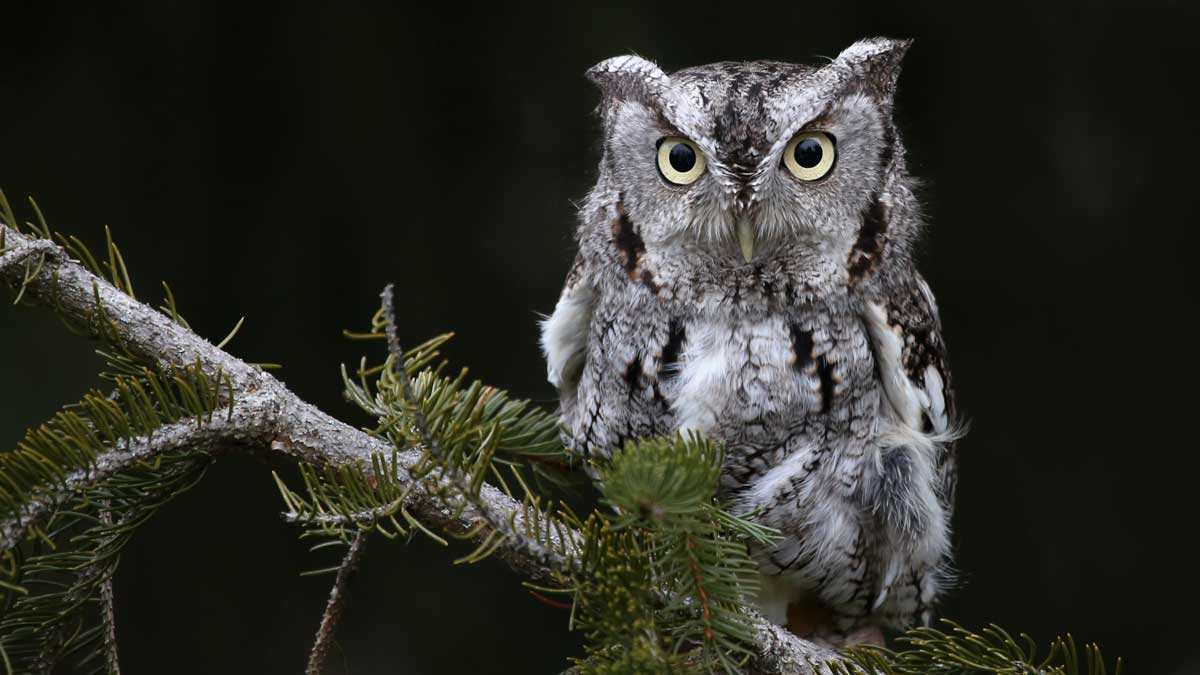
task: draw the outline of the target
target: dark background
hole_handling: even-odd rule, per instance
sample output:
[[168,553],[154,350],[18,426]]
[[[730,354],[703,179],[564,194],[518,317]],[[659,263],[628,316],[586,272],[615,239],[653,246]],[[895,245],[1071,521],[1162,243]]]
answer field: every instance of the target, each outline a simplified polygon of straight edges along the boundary
[[[1045,640],[1065,630],[1128,658],[1137,673],[1186,673],[1197,667],[1194,490],[1196,459],[1192,333],[1196,163],[1196,3],[1111,6],[813,3],[567,5],[545,0],[482,15],[454,2],[415,10],[356,3],[216,4],[156,2],[126,9],[4,6],[0,19],[0,184],[14,201],[35,194],[54,226],[98,246],[111,223],[141,295],[157,301],[166,278],[195,329],[215,342],[247,316],[231,352],[249,360],[282,362],[280,376],[303,397],[355,424],[369,423],[339,396],[338,363],[356,361],[363,347],[343,341],[341,329],[365,327],[386,281],[403,285],[407,343],[451,329],[458,332],[449,355],[485,381],[549,403],[553,396],[537,346],[536,312],[551,310],[572,253],[573,202],[587,193],[597,159],[596,96],[581,73],[602,58],[634,50],[671,69],[717,60],[832,56],[861,36],[916,37],[901,78],[897,109],[915,173],[923,177],[930,224],[921,264],[939,299],[961,399],[973,428],[962,446],[956,546],[964,584],[950,595],[943,614],[974,628],[991,621]],[[282,507],[268,471],[263,461],[230,457],[141,531],[118,573],[118,628],[125,673],[293,673],[301,671],[331,579],[296,576],[321,564],[277,517]],[[556,672],[579,647],[563,612],[535,602],[500,563],[452,568],[455,554],[420,538],[408,545],[375,538],[351,593],[337,673]],[[0,309],[0,447],[93,385],[100,360],[44,310]]]

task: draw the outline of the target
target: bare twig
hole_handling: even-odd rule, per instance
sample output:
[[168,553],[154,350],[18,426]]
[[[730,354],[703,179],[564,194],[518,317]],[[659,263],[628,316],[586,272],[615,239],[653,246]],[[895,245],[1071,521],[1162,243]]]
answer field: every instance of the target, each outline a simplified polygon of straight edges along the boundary
[[402,392],[405,400],[413,409],[414,421],[421,435],[422,441],[436,456],[438,449],[430,429],[422,407],[416,398],[404,360],[404,353],[399,340],[393,293],[393,285],[388,283],[380,294],[386,323],[386,334],[388,350],[392,358],[393,370],[401,384]]
[[336,627],[344,610],[348,581],[356,570],[366,543],[367,531],[360,530],[352,540],[339,568],[327,602],[307,666],[306,675],[321,675],[333,641]]
[[[117,645],[113,585],[113,578],[110,573],[103,581],[100,589],[105,631],[103,638],[107,665],[108,675],[120,675],[119,654]],[[100,512],[100,519],[104,524],[109,526],[113,524],[112,515],[105,500],[104,507]]]
[[[178,366],[198,364],[210,376],[222,370],[239,404],[231,416],[220,415],[209,424],[157,431],[152,438],[140,438],[104,456],[94,469],[71,477],[52,492],[41,495],[30,508],[13,521],[0,523],[0,547],[7,548],[24,537],[30,524],[62,504],[83,485],[117,470],[135,457],[148,458],[183,447],[221,452],[260,448],[322,466],[360,465],[369,472],[374,453],[391,454],[392,445],[343,423],[300,399],[270,374],[228,354],[155,309],[136,300],[70,259],[64,250],[24,234],[11,227],[0,225],[6,249],[0,257],[0,282],[23,290],[27,300],[50,308],[75,325],[93,327],[101,305],[122,348],[141,361]],[[473,534],[479,541],[498,528],[505,536],[494,552],[522,577],[536,582],[551,579],[563,561],[542,555],[548,550],[522,534],[526,530],[521,504],[487,483],[465,506],[438,496],[444,485],[413,481],[409,472],[421,458],[420,450],[399,452],[399,480],[411,486],[403,508],[424,523],[454,535]],[[756,616],[754,622],[760,653],[752,665],[754,673],[813,673],[811,665],[835,657],[834,653],[799,639]],[[38,254],[44,254],[36,269],[16,263]],[[577,532],[566,532],[566,537],[579,537]]]

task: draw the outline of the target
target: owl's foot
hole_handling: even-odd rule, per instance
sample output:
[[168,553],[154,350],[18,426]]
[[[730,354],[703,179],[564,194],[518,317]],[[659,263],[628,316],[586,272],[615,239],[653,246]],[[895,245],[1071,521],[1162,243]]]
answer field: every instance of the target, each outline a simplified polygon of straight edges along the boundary
[[866,644],[885,646],[883,630],[877,625],[865,625],[848,632],[839,629],[836,624],[834,613],[815,599],[789,604],[787,610],[787,629],[796,635],[827,647],[837,649],[845,647]]
[[834,613],[813,597],[808,595],[787,605],[787,621],[786,626],[792,633],[804,638],[812,638],[820,634],[827,632],[834,627]]
[[868,645],[885,646],[885,640],[882,628],[876,625],[867,625],[854,629],[848,633],[840,632],[813,636],[813,641],[823,643],[831,648],[838,649],[862,645]]

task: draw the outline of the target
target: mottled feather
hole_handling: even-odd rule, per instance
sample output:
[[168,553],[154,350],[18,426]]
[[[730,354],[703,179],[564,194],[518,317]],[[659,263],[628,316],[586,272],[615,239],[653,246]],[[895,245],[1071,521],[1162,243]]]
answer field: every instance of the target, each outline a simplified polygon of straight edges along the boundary
[[[723,498],[785,534],[778,546],[753,551],[766,581],[758,601],[768,615],[782,623],[790,603],[816,601],[830,610],[839,631],[925,622],[950,576],[950,519],[954,498],[956,416],[934,296],[913,266],[911,250],[923,223],[891,107],[905,41],[862,40],[821,68],[773,62],[720,63],[667,73],[641,57],[616,57],[588,71],[603,93],[604,151],[598,179],[580,211],[577,259],[553,314],[542,325],[550,379],[560,389],[562,421],[573,449],[600,458],[627,440],[696,429],[726,444]],[[825,133],[837,155],[826,175],[812,181],[788,172],[783,154],[802,134]],[[685,139],[706,163],[703,175],[688,185],[672,183],[658,168],[657,148],[667,139]],[[752,234],[752,255],[739,245],[739,232]]]

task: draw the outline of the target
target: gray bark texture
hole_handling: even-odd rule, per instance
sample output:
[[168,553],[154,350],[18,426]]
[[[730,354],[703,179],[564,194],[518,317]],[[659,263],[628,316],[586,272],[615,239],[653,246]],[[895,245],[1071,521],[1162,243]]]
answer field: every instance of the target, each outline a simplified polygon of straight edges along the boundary
[[[98,299],[125,349],[141,360],[169,366],[199,365],[211,377],[219,370],[227,375],[237,402],[232,416],[218,415],[208,425],[178,424],[159,429],[151,439],[139,439],[105,453],[93,470],[68,477],[63,492],[40,495],[17,523],[0,531],[0,545],[6,548],[23,538],[26,528],[52,511],[71,494],[71,486],[93,481],[130,464],[164,452],[186,448],[219,453],[266,450],[317,465],[361,464],[370,472],[372,453],[392,453],[390,444],[336,419],[302,400],[270,374],[229,354],[152,307],[139,302],[71,259],[63,248],[0,223],[0,281],[13,288],[25,287],[24,299],[49,308],[76,325],[94,324]],[[412,489],[404,506],[408,512],[428,526],[456,535],[474,532],[477,543],[494,531],[504,536],[495,553],[521,577],[534,582],[550,580],[555,572],[569,571],[566,558],[523,535],[524,527],[521,505],[496,488],[485,484],[477,501],[464,507],[436,496],[437,486],[411,480]],[[755,674],[830,673],[824,662],[838,657],[834,652],[797,637],[755,615],[755,624],[759,653],[748,667]],[[421,455],[416,449],[400,453],[400,466],[410,469]]]

